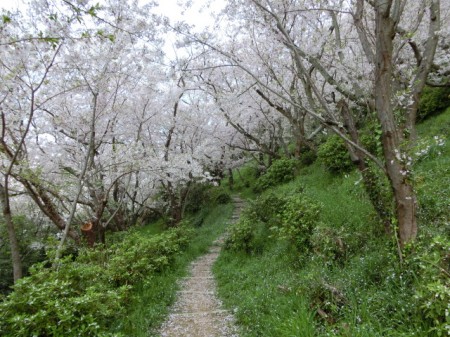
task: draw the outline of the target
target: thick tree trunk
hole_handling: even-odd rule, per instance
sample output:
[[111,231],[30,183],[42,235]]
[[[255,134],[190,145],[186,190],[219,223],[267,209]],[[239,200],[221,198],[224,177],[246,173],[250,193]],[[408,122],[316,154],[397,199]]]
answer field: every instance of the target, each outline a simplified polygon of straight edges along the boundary
[[392,81],[393,75],[393,65],[392,61],[393,53],[393,41],[395,34],[395,28],[396,22],[391,16],[391,9],[392,1],[378,1],[376,9],[376,47],[375,80],[375,105],[378,118],[382,128],[382,139],[386,170],[394,195],[398,225],[398,230],[400,245],[402,246],[416,238],[417,232],[416,203],[416,197],[411,184],[408,179],[410,174],[407,168],[407,157],[402,153],[401,146],[403,139],[402,130],[396,126],[391,99],[393,95]]

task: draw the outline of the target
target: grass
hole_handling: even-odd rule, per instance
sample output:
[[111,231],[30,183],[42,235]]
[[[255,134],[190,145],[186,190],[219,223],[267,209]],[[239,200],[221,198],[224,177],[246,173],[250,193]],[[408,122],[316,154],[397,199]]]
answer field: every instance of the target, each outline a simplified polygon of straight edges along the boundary
[[[324,278],[323,265],[314,261],[310,262],[304,257],[296,255],[287,243],[273,241],[266,243],[262,253],[250,256],[243,253],[225,252],[219,257],[214,270],[218,279],[219,294],[230,309],[235,310],[238,323],[243,326],[242,336],[316,336],[315,308],[311,304],[304,284],[311,285],[316,282],[320,282]],[[363,227],[372,231],[378,226],[369,202],[365,199],[361,186],[355,182],[360,179],[357,173],[337,178],[327,173],[317,163],[305,170],[292,182],[267,191],[280,195],[288,195],[300,190],[309,197],[320,201],[322,205],[321,220],[337,228],[344,227],[359,230]]]
[[[429,150],[427,154],[420,158],[414,168],[415,178],[415,186],[417,190],[419,198],[419,214],[421,225],[425,230],[433,222],[447,235],[450,235],[450,228],[448,220],[450,216],[450,209],[448,200],[450,200],[450,139],[447,138],[450,133],[450,106],[444,113],[430,118],[418,126],[418,131],[422,136],[422,142],[419,141],[419,150],[429,146]],[[443,144],[439,146],[435,137],[443,140]]]
[[[195,228],[195,234],[191,244],[186,251],[177,257],[175,265],[171,268],[146,280],[139,285],[134,292],[129,305],[130,309],[126,317],[126,321],[120,323],[123,325],[118,329],[126,336],[141,337],[156,336],[156,330],[167,316],[170,305],[175,301],[178,288],[177,281],[181,278],[186,275],[188,264],[199,256],[207,252],[208,248],[217,237],[225,230],[233,208],[232,204],[213,206],[205,217],[202,226]],[[148,235],[155,234],[162,229],[159,224],[144,227],[142,232]]]
[[[416,156],[413,171],[419,202],[419,228],[420,234],[417,244],[405,258],[405,262],[402,266],[397,255],[395,241],[383,234],[383,229],[363,189],[359,173],[355,171],[347,175],[335,176],[325,171],[318,162],[301,170],[295,180],[264,192],[283,196],[295,193],[302,193],[322,204],[321,221],[324,236],[330,231],[337,231],[345,245],[346,255],[334,260],[313,252],[300,257],[285,241],[277,241],[270,237],[256,238],[263,249],[252,253],[224,251],[213,268],[218,280],[218,291],[226,307],[234,311],[243,337],[270,336],[359,336],[363,337],[394,336],[432,336],[440,334],[424,315],[439,317],[436,310],[444,310],[437,305],[432,310],[423,309],[424,302],[418,295],[423,291],[431,297],[444,296],[444,291],[425,291],[435,284],[448,284],[448,279],[435,267],[421,261],[433,258],[434,263],[446,262],[437,258],[438,250],[430,251],[432,239],[439,234],[445,238],[450,236],[449,220],[450,180],[450,143],[446,136],[450,133],[450,108],[443,113],[430,118],[418,126],[419,139],[418,150],[427,149],[426,153]],[[236,186],[243,196],[251,199],[257,197],[252,190],[252,170],[248,167],[236,180]],[[255,233],[268,233],[258,224]],[[324,250],[334,242],[324,240]]]
[[[273,247],[261,255],[250,259],[243,254],[238,256],[229,252],[223,252],[215,265],[214,271],[217,277],[219,286],[219,295],[225,302],[229,309],[233,311],[239,325],[243,327],[240,336],[272,336],[276,337],[287,336],[301,336],[308,337],[314,335],[312,313],[304,299],[296,295],[297,281],[296,269],[288,267],[291,263],[288,255],[275,251],[281,247]],[[285,266],[282,270],[279,266]]]

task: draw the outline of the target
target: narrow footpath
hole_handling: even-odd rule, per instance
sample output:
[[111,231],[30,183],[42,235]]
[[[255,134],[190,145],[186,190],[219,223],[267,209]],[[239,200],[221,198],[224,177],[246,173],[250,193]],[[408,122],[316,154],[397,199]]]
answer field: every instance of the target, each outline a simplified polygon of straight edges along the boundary
[[[222,308],[221,301],[217,298],[216,291],[216,286],[212,271],[212,267],[219,254],[224,240],[223,236],[214,242],[210,248],[209,252],[191,263],[189,276],[181,281],[181,288],[178,294],[178,298],[172,308],[167,321],[162,326],[159,333],[160,337],[238,337],[236,326],[234,324],[234,318],[230,313]],[[238,221],[244,202],[238,197],[234,197],[233,200],[235,207],[232,217],[232,222]]]

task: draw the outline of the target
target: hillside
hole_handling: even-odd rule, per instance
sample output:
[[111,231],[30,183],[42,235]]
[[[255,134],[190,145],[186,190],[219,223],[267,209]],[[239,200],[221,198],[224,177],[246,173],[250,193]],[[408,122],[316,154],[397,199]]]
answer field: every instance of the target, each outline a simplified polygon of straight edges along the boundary
[[[270,188],[259,195],[251,192],[255,182],[249,167],[246,179],[253,182],[246,191],[254,200],[244,219],[230,230],[234,235],[229,242],[230,249],[220,257],[215,269],[219,284],[219,292],[228,307],[233,309],[238,321],[242,326],[242,336],[442,336],[450,333],[448,312],[450,303],[449,255],[450,251],[449,203],[450,197],[450,146],[447,136],[450,132],[450,108],[443,113],[419,125],[418,156],[414,165],[414,183],[419,194],[420,214],[420,233],[417,242],[405,250],[400,260],[395,239],[386,235],[362,187],[360,174],[356,172],[335,176],[324,170],[323,165],[317,161],[310,166],[300,168],[296,177],[288,183]],[[297,210],[304,204],[318,206],[318,215],[304,212],[303,220],[311,220],[313,225],[306,227],[292,227],[289,220],[292,205],[297,205]],[[293,236],[308,245],[307,249],[297,246]]]

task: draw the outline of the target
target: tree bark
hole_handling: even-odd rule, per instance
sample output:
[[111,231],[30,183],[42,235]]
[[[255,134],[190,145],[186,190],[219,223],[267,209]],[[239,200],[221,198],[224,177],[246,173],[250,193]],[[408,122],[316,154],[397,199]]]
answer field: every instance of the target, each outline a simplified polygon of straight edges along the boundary
[[18,242],[16,232],[11,213],[8,191],[8,175],[5,178],[5,184],[0,184],[0,201],[2,205],[3,214],[7,229],[10,246],[11,258],[13,270],[13,276],[14,284],[18,280],[23,277],[22,266],[22,262],[21,260],[19,243]]
[[[347,148],[349,152],[352,161],[361,173],[363,180],[364,188],[373,206],[384,226],[385,233],[389,235],[392,234],[392,207],[386,202],[381,190],[378,178],[370,167],[366,164],[364,153],[357,149],[346,143]],[[360,144],[358,132],[347,103],[343,100],[340,100],[337,105],[340,111],[344,121],[344,126],[351,140],[357,144]]]
[[234,186],[234,182],[233,171],[231,168],[228,168],[229,180],[229,186],[230,190],[233,190]]
[[403,138],[402,131],[396,125],[391,99],[393,95],[392,81],[393,75],[393,40],[395,36],[395,30],[396,22],[391,16],[391,11],[392,1],[377,1],[375,9],[376,15],[376,41],[375,84],[375,105],[378,118],[382,128],[382,141],[387,175],[390,181],[394,196],[398,226],[398,231],[400,246],[402,247],[407,243],[414,240],[417,235],[417,222],[416,211],[417,205],[415,193],[409,179],[410,173],[407,167],[407,159],[406,155],[402,153],[401,146]]

